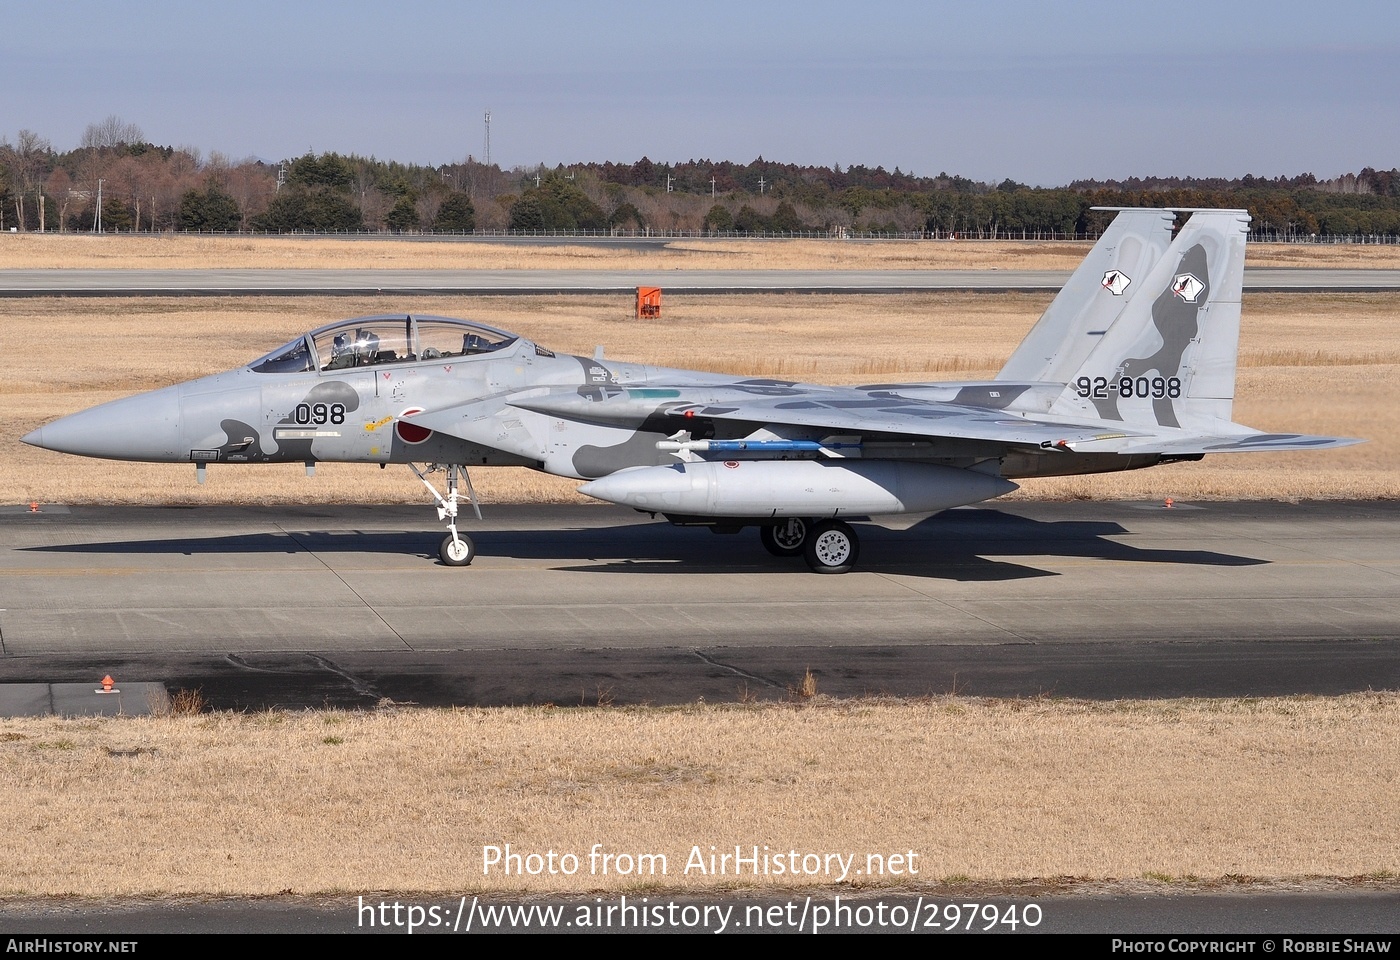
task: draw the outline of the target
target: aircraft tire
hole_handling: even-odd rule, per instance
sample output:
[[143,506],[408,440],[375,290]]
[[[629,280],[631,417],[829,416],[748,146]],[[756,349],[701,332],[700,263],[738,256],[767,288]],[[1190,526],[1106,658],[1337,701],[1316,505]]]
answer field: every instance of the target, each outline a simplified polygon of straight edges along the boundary
[[814,526],[805,546],[805,560],[814,572],[826,574],[846,573],[854,567],[859,555],[859,540],[853,529],[843,522],[836,520],[824,520]]
[[770,554],[777,557],[795,557],[803,554],[812,529],[812,521],[804,518],[789,518],[776,525],[760,527],[759,534],[761,543]]
[[470,537],[462,535],[456,541],[450,534],[442,542],[439,553],[440,558],[445,565],[452,566],[465,566],[470,564],[476,555],[476,548]]

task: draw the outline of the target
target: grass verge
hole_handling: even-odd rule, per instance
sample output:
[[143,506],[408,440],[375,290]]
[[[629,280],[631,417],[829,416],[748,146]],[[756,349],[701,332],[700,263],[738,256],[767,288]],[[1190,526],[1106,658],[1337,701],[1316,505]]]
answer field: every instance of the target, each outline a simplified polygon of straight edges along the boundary
[[[1231,883],[1233,878],[1394,878],[1400,866],[1392,809],[1400,771],[1400,697],[1374,693],[1330,698],[1094,702],[940,697],[917,701],[797,699],[787,704],[636,708],[590,707],[227,714],[127,719],[0,720],[0,795],[9,814],[4,895],[325,894],[362,890],[521,892],[768,889],[1022,883],[1038,878],[1075,878],[1076,882]],[[737,847],[743,852],[841,854],[863,873],[760,875],[684,868]],[[484,850],[509,844],[514,854],[575,854],[576,874],[509,875],[485,868]],[[896,855],[918,872],[870,872]]]

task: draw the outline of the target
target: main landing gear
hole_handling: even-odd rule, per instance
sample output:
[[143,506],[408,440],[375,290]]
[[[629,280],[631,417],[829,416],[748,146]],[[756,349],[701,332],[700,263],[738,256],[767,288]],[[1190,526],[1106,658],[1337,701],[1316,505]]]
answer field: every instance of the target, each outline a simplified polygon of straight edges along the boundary
[[833,519],[814,520],[803,518],[787,518],[774,525],[760,526],[760,539],[764,547],[774,556],[783,557],[803,556],[809,566],[814,572],[828,574],[846,573],[853,568],[859,556],[859,540],[853,529],[846,523]]
[[770,554],[779,557],[794,557],[802,554],[812,526],[812,521],[795,517],[786,519],[773,526],[760,526],[759,531],[761,543]]
[[[467,468],[463,465],[450,465],[428,464],[426,470],[420,470],[416,464],[408,463],[410,468],[434,497],[438,504],[437,510],[439,519],[448,521],[449,534],[442,542],[439,549],[439,557],[446,566],[465,566],[470,564],[476,555],[476,548],[470,537],[459,533],[456,522],[460,497],[459,491],[459,477],[465,480],[468,498],[478,521],[482,518],[479,504]],[[447,496],[442,496],[426,476],[439,470],[445,470],[447,477]]]

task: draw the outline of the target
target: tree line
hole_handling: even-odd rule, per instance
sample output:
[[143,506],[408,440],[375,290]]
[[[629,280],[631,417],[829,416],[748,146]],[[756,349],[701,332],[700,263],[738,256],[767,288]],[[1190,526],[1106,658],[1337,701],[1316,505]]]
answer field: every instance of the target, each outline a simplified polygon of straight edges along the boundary
[[931,177],[877,167],[717,161],[595,163],[506,169],[467,159],[433,167],[330,152],[268,162],[151,143],[136,125],[112,117],[88,127],[76,149],[60,152],[34,131],[21,130],[15,139],[0,138],[0,230],[45,231],[416,232],[530,231],[892,234],[991,238],[1095,235],[1113,216],[1094,206],[1235,207],[1249,210],[1257,234],[1285,237],[1368,235],[1400,236],[1400,170],[1366,169],[1325,180],[1310,174],[1271,178],[1134,178],[1102,181],[1080,180],[1059,188],[1034,188],[1008,179],[994,185],[943,172]]

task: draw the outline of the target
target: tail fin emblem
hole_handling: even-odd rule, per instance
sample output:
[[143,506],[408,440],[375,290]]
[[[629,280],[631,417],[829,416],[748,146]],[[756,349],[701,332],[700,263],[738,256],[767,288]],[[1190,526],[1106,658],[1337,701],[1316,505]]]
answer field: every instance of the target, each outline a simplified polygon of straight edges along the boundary
[[1130,277],[1118,270],[1109,270],[1104,274],[1101,285],[1115,296],[1121,296],[1132,281]]
[[1173,282],[1172,289],[1173,293],[1187,303],[1195,303],[1204,286],[1201,281],[1192,274],[1187,273],[1176,276]]

